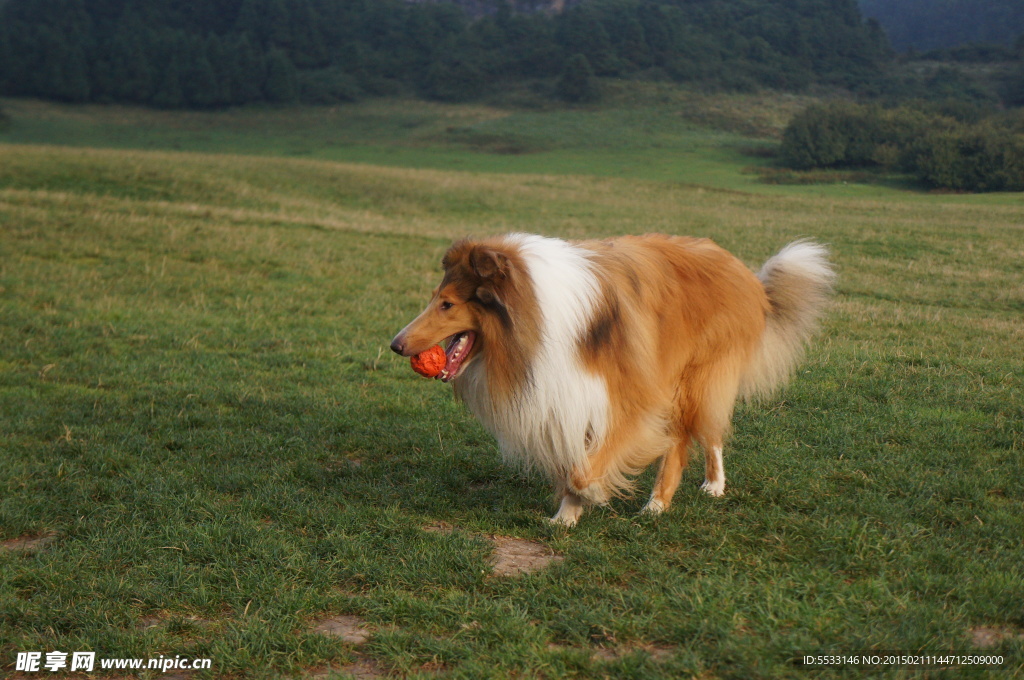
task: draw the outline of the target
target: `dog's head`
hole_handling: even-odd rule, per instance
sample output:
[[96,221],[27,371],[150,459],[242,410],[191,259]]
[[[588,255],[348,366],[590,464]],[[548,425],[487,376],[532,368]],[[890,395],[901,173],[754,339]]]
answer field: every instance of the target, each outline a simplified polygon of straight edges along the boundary
[[446,366],[438,377],[446,382],[455,378],[473,361],[487,350],[488,343],[493,344],[500,326],[511,332],[510,304],[516,297],[516,283],[522,272],[517,253],[498,241],[486,242],[459,241],[451,247],[442,260],[444,275],[426,307],[418,316],[396,335],[391,344],[391,350],[403,356],[414,356],[446,340]]

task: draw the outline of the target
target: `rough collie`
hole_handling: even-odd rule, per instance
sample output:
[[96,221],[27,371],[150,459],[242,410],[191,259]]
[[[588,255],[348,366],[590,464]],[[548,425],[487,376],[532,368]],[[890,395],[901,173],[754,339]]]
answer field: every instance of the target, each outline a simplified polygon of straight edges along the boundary
[[631,489],[630,478],[660,457],[660,467],[645,512],[660,513],[668,509],[688,460],[692,441],[699,443],[705,454],[704,492],[720,497],[726,489],[722,450],[737,399],[769,394],[789,377],[830,296],[834,275],[825,247],[805,240],[791,243],[767,261],[756,275],[729,253],[707,239],[654,235],[574,242],[523,234],[455,242],[443,257],[443,278],[424,311],[395,336],[390,348],[404,356],[414,355],[447,340],[446,366],[440,375],[496,438],[505,457],[543,470],[553,482],[561,504],[552,521],[574,526],[587,504],[600,504]]

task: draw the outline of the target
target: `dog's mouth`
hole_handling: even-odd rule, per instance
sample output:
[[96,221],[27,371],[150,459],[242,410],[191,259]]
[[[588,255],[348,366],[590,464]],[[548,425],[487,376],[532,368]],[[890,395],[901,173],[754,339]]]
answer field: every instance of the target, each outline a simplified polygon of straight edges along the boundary
[[476,334],[472,331],[464,331],[451,336],[447,339],[446,356],[446,365],[437,377],[444,382],[448,382],[458,376],[473,346]]

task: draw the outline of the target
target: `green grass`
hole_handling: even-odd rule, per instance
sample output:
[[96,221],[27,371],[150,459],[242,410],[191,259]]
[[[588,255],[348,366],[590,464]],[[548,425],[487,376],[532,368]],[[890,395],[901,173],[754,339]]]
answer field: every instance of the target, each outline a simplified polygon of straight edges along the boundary
[[[929,670],[930,677],[1004,677],[1024,674],[1024,513],[1024,233],[1021,195],[944,196],[873,186],[779,187],[755,183],[734,146],[750,139],[673,121],[669,108],[516,112],[480,107],[426,107],[418,134],[395,102],[362,104],[337,115],[371,111],[364,134],[345,128],[353,146],[309,152],[320,159],[283,158],[293,142],[279,126],[297,116],[296,138],[309,142],[331,117],[322,110],[173,115],[126,110],[70,109],[4,101],[15,122],[0,155],[0,539],[54,534],[38,552],[0,551],[0,670],[11,673],[16,651],[91,650],[110,657],[209,656],[214,668],[195,677],[288,678],[362,657],[397,675],[456,677],[770,678],[857,677],[868,673],[853,667],[809,670],[792,663],[804,653],[877,650],[972,651],[971,629],[994,626],[1011,634],[993,650],[1006,658],[1000,669]],[[546,524],[554,508],[546,482],[502,466],[493,441],[440,384],[423,380],[386,349],[391,336],[417,312],[436,282],[440,257],[451,238],[515,229],[576,238],[658,230],[712,237],[754,266],[794,237],[812,236],[832,245],[840,272],[839,294],[821,335],[790,389],[768,405],[740,408],[727,455],[729,492],[718,501],[700,494],[701,462],[688,469],[672,510],[659,519],[636,517],[642,497],[590,512],[572,532]],[[535,539],[564,554],[565,560],[531,576],[489,578],[487,533]],[[376,632],[359,648],[309,632],[312,620],[334,614],[359,614]],[[640,167],[665,162],[688,143],[704,182]],[[128,149],[132,146],[167,148],[175,138],[194,153]],[[621,131],[646,115],[656,122],[646,133]],[[512,155],[494,146],[514,139],[531,150]],[[236,128],[261,116],[272,120],[262,132]],[[422,531],[440,520],[458,527],[451,535]],[[914,669],[890,667],[872,675],[907,678]],[[31,125],[26,110],[57,116]]]
[[393,166],[485,172],[545,174],[592,174],[695,182],[708,180],[708,173],[717,174],[719,182],[749,185],[757,180],[734,172],[744,138],[735,133],[722,133],[698,126],[685,117],[685,107],[695,105],[690,101],[652,106],[626,101],[606,109],[546,111],[508,110],[487,106],[453,106],[401,100],[379,100],[339,107],[245,110],[216,113],[174,113],[110,107],[68,107],[32,101],[10,100],[3,104],[16,122],[0,141],[24,144],[52,144],[129,149],[154,149],[299,157]]
[[[790,117],[813,100],[808,97],[761,94],[741,95],[703,94],[651,83],[607,83],[605,102],[599,107],[555,108],[528,99],[530,106],[454,105],[397,99],[381,99],[334,107],[249,108],[215,112],[168,112],[117,106],[69,106],[30,100],[0,100],[13,124],[0,132],[0,143],[136,150],[157,150],[317,159],[382,166],[495,174],[574,175],[653,180],[761,194],[931,201],[929,195],[907,179],[880,177],[866,184],[853,172],[848,182],[842,173],[799,173],[795,181],[772,166],[769,156]],[[946,202],[1023,205],[1019,194],[947,196]],[[512,92],[507,99],[522,104],[522,93]],[[815,183],[822,177],[830,184],[824,191]],[[782,179],[791,184],[783,188],[770,185]]]
[[[738,163],[764,163],[741,154],[751,135],[778,136],[790,114],[806,104],[807,99],[757,96],[703,95],[652,84],[608,85],[607,103],[600,108],[554,109],[468,105],[456,106],[409,100],[375,100],[337,107],[242,109],[213,113],[152,111],[113,106],[66,106],[27,100],[5,100],[2,107],[9,111],[15,125],[0,134],[0,142],[287,156],[394,166],[484,172],[547,174],[585,174],[710,184],[727,188],[757,188],[758,177],[735,172]],[[712,120],[731,131],[721,132],[706,125]]]

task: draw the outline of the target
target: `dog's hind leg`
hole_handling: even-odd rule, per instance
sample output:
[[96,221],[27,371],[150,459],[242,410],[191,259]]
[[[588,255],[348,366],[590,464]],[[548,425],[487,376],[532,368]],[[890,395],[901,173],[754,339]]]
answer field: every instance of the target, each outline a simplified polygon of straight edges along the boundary
[[720,497],[724,495],[725,489],[725,479],[722,443],[718,443],[704,446],[705,452],[705,479],[700,488],[710,495],[716,497]]
[[723,444],[729,433],[739,386],[737,363],[727,361],[722,363],[711,372],[715,379],[707,383],[703,392],[704,397],[696,409],[693,421],[693,433],[704,451],[705,467],[705,480],[701,486],[702,490],[714,497],[719,497],[725,494],[725,477],[723,455]]
[[703,405],[697,419],[695,435],[704,451],[705,469],[705,480],[700,488],[710,495],[718,498],[725,493],[725,478],[723,454],[723,443],[729,432],[733,406],[735,399],[735,390],[726,391],[725,398],[710,399]]
[[679,485],[683,471],[688,465],[690,437],[684,434],[675,444],[672,449],[663,456],[654,484],[650,499],[640,512],[655,515],[667,510]]

